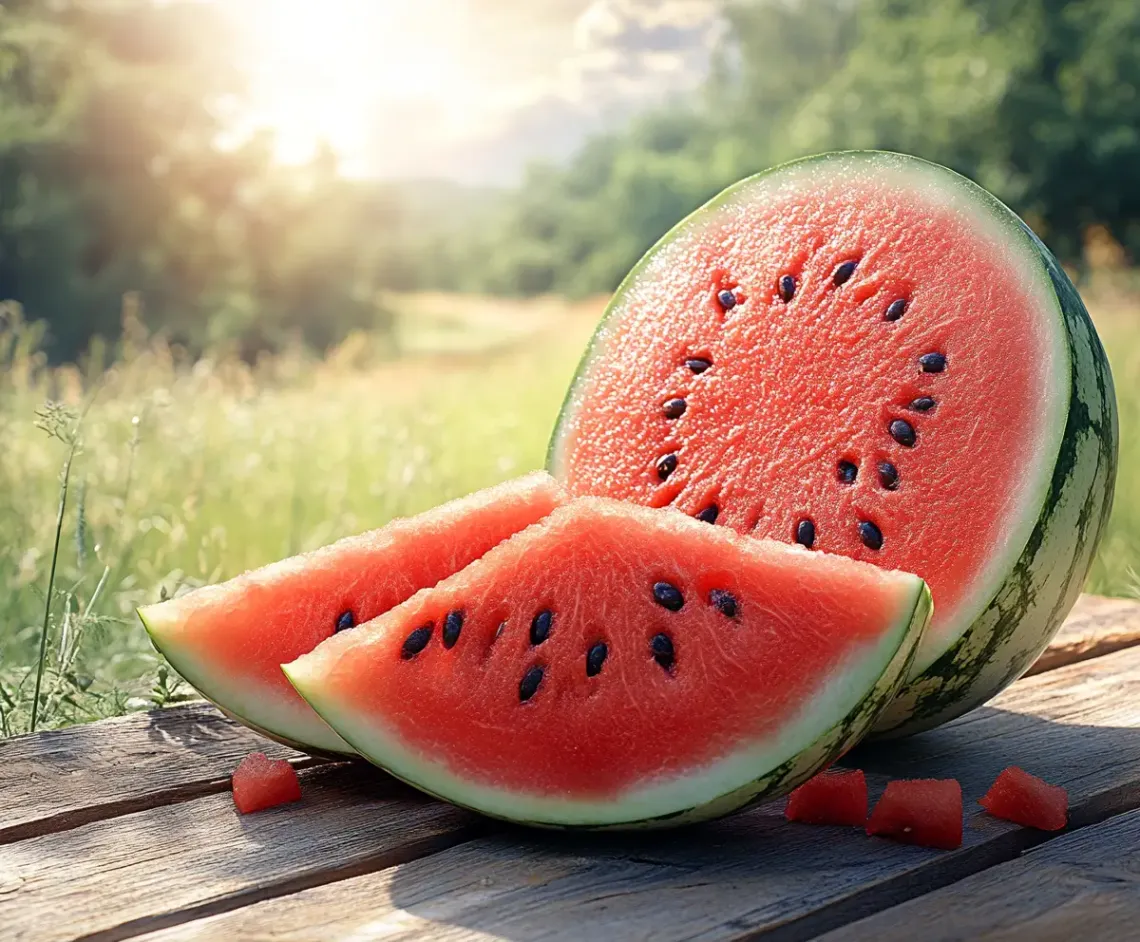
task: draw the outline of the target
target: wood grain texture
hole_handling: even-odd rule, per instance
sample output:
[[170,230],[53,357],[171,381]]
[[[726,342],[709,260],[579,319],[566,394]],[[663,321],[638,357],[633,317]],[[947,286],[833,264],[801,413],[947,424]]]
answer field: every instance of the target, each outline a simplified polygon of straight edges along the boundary
[[76,938],[107,940],[120,939],[199,915],[220,912],[253,901],[385,867],[447,847],[474,833],[474,817],[405,789],[399,799],[375,799],[373,792],[392,788],[383,774],[363,766],[340,765],[302,771],[303,800],[247,816],[237,814],[230,795],[214,795],[143,811],[0,847],[0,939],[15,942],[60,942]]
[[1025,674],[1029,676],[1140,644],[1140,602],[1083,594],[1050,645]]
[[1003,767],[1014,762],[1070,790],[1073,826],[1085,825],[1140,806],[1140,648],[1134,648],[1020,681],[988,707],[926,735],[857,752],[850,761],[869,770],[873,791],[880,791],[887,777],[958,777],[968,802],[964,847],[954,852],[934,851],[868,838],[856,829],[824,828],[784,823],[777,806],[761,807],[722,821],[682,831],[644,836],[569,836],[507,829],[403,866],[269,901],[223,915],[178,926],[150,938],[149,942],[222,938],[310,940],[504,939],[519,942],[619,937],[664,940],[806,939],[1014,858],[1045,835],[990,818],[974,805]]
[[1132,812],[1064,836],[1032,850],[1016,860],[992,868],[947,887],[825,935],[820,942],[936,942],[1020,942],[1027,939],[1036,942],[1112,942],[1140,938],[1140,813]]
[[0,742],[0,845],[31,836],[63,830],[92,821],[228,789],[230,774],[243,756],[254,750],[307,765],[313,760],[232,723],[207,704],[197,703],[31,736],[20,736]]

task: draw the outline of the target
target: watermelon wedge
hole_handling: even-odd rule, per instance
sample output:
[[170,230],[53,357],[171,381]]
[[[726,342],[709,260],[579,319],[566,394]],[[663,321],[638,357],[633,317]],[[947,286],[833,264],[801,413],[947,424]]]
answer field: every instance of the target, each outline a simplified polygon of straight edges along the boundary
[[708,527],[684,515],[594,498],[568,504],[453,576],[353,632],[337,635],[284,669],[306,700],[362,755],[423,791],[493,816],[536,825],[600,828],[673,825],[724,814],[752,800],[784,793],[831,761],[865,734],[905,673],[929,613],[929,594],[919,578]]
[[674,228],[646,255],[619,287],[578,370],[551,443],[548,466],[572,496],[597,495],[682,511],[709,523],[919,574],[929,585],[937,607],[906,686],[880,723],[879,732],[899,735],[935,726],[986,701],[1034,661],[1077,598],[1111,507],[1118,443],[1116,407],[1108,363],[1079,296],[1050,253],[1012,212],[980,187],[944,168],[911,157],[877,152],[849,152],[807,158],[738,182]]
[[282,673],[279,665],[309,651],[324,639],[371,619],[462,568],[505,539],[550,513],[561,500],[560,490],[548,474],[538,472],[442,505],[412,518],[395,520],[379,530],[348,538],[318,550],[252,571],[220,585],[201,588],[181,597],[141,609],[139,615],[157,648],[186,680],[233,718],[275,740],[310,752],[351,753],[352,749],[305,704]]

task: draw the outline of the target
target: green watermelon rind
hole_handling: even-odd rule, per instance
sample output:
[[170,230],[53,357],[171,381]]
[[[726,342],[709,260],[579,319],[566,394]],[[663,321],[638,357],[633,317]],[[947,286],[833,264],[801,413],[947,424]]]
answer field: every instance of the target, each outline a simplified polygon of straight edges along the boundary
[[[679,826],[717,818],[750,804],[783,796],[840,757],[865,737],[904,681],[934,607],[926,584],[913,576],[916,589],[904,615],[892,627],[891,637],[898,639],[873,683],[835,724],[767,772],[709,800],[639,818],[636,814],[605,820],[608,809],[597,808],[598,818],[583,817],[579,811],[569,812],[563,820],[556,819],[558,800],[542,800],[544,815],[529,816],[521,810],[529,805],[525,796],[501,794],[500,806],[514,810],[497,812],[479,800],[466,801],[452,789],[445,795],[415,776],[393,768],[360,731],[353,731],[352,724],[336,714],[330,703],[322,702],[320,689],[309,686],[295,663],[282,668],[301,695],[358,753],[398,779],[427,794],[484,815],[534,827],[596,831],[653,829]],[[488,786],[474,786],[486,795]]]
[[[310,729],[309,739],[305,741],[298,740],[281,731],[267,727],[263,721],[255,721],[225,705],[211,693],[212,685],[208,679],[209,672],[197,669],[191,657],[186,656],[167,640],[145,608],[138,608],[136,612],[154,647],[197,692],[226,716],[273,741],[316,757],[340,760],[356,756],[355,750],[332,729],[320,730],[314,723],[306,724]],[[221,700],[233,704],[234,698],[223,696]]]
[[1002,579],[981,599],[980,614],[930,663],[916,663],[908,682],[876,726],[875,735],[896,737],[935,727],[984,703],[1023,673],[1049,643],[1079,595],[1111,510],[1117,463],[1119,431],[1111,373],[1105,353],[1079,294],[1051,253],[1013,211],[973,181],[939,165],[913,157],[880,151],[845,151],[802,158],[753,175],[734,184],[669,230],[640,260],[618,286],[572,378],[548,448],[547,467],[556,478],[561,478],[561,444],[593,360],[602,352],[609,318],[620,308],[625,295],[659,251],[702,216],[725,205],[763,177],[833,161],[880,161],[927,170],[959,189],[1024,250],[1028,264],[1039,268],[1039,282],[1056,301],[1057,329],[1067,340],[1067,401],[1055,424],[1063,425],[1051,474],[1041,474],[1039,513]]

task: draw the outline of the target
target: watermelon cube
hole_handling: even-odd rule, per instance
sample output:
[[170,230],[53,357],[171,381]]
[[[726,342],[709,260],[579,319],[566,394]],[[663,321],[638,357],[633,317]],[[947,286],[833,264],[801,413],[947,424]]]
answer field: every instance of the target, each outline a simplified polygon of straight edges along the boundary
[[1044,830],[1062,830],[1067,824],[1068,799],[1067,792],[1063,787],[1051,785],[1015,766],[1011,766],[1002,771],[989,790],[979,801],[989,814],[1019,824]]
[[790,794],[785,810],[785,816],[788,820],[821,825],[855,826],[862,827],[867,823],[868,797],[865,775],[861,770],[828,770],[813,777]]
[[239,812],[246,814],[301,799],[300,785],[295,769],[286,760],[271,760],[263,753],[255,752],[244,758],[232,775],[233,800]]
[[923,780],[898,780],[888,783],[883,795],[876,805],[866,826],[867,834],[886,837],[900,842],[941,849],[956,849],[961,845],[963,828],[962,794],[960,784],[955,779],[941,780],[927,779]]

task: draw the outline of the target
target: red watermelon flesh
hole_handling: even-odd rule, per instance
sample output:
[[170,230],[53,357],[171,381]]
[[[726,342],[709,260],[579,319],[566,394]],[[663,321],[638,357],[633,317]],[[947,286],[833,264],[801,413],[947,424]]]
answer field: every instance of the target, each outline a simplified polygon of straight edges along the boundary
[[[1097,460],[1061,448],[1070,400],[1070,341],[1053,283],[1035,243],[1013,214],[967,180],[922,161],[890,154],[838,154],[809,159],[741,182],[676,228],[647,255],[619,288],[578,371],[551,444],[549,466],[572,496],[599,495],[656,507],[668,506],[744,533],[792,542],[920,575],[930,584],[936,611],[911,674],[915,681],[980,618],[1012,573],[1020,577],[1001,614],[1002,647],[980,637],[956,667],[953,687],[939,675],[916,693],[917,707],[941,718],[975,705],[1019,673],[1007,656],[1029,663],[1076,596],[1093,538],[1102,516],[1103,481],[1092,484]],[[1034,529],[1068,479],[1073,475],[1072,522],[1030,543]],[[1078,486],[1098,487],[1092,511],[1082,513]],[[1039,554],[1014,573],[1027,544]],[[1108,419],[1093,430],[1110,436]]]
[[355,631],[334,637],[284,670],[321,715],[362,754],[409,783],[461,805],[524,823],[575,826],[623,826],[651,820],[672,824],[725,812],[762,794],[781,793],[811,774],[862,735],[896,687],[927,616],[927,592],[918,578],[709,527],[681,514],[596,499],[571,502],[450,578]]
[[900,842],[941,849],[956,849],[962,844],[963,814],[961,785],[954,779],[943,780],[927,779],[923,780],[897,780],[889,782],[882,796],[876,805],[866,826],[867,833],[892,839]]
[[302,796],[297,773],[290,763],[284,760],[271,760],[263,753],[257,752],[244,758],[232,775],[232,791],[234,803],[240,813],[245,814],[300,800]]
[[1067,791],[1063,787],[1051,785],[1039,778],[1017,767],[1011,766],[1002,771],[989,790],[979,801],[989,814],[1023,825],[1044,830],[1063,830],[1067,823],[1068,801]]
[[788,820],[819,825],[853,826],[864,827],[867,821],[868,803],[868,794],[865,776],[862,770],[828,770],[813,777],[793,791],[789,796],[784,815]]
[[385,527],[252,571],[219,585],[202,588],[175,599],[141,609],[139,613],[156,647],[198,691],[242,722],[292,746],[337,753],[352,751],[303,701],[281,672],[280,665],[309,651],[326,638],[371,619],[466,566],[506,538],[549,514],[561,500],[561,491],[549,475],[539,472],[472,494],[411,518],[394,520]]

